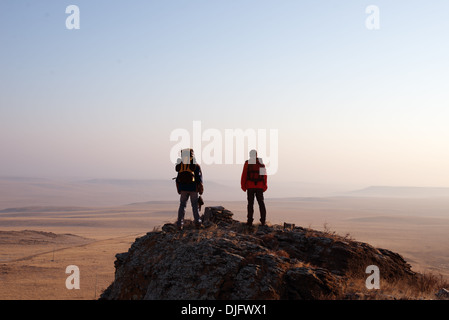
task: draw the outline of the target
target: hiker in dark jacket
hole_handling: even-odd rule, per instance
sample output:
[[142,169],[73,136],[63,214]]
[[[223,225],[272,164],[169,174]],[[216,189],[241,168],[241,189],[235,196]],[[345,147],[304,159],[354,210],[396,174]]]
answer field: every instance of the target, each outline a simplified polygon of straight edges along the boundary
[[181,158],[176,165],[175,169],[178,173],[176,180],[178,192],[180,195],[180,205],[178,211],[178,218],[177,223],[178,229],[182,229],[184,221],[185,211],[188,199],[190,198],[193,212],[194,222],[198,228],[201,224],[201,219],[200,221],[198,202],[199,194],[203,194],[203,187],[202,172],[200,166],[196,162],[193,149],[185,149],[181,151]]
[[262,159],[257,157],[257,150],[250,150],[250,159],[245,162],[241,178],[241,187],[244,192],[247,192],[247,198],[248,202],[247,209],[247,225],[252,226],[254,210],[254,197],[256,197],[259,206],[260,214],[260,219],[261,225],[265,225],[266,219],[266,210],[263,193],[268,189],[267,180],[267,176],[265,166],[262,161]]

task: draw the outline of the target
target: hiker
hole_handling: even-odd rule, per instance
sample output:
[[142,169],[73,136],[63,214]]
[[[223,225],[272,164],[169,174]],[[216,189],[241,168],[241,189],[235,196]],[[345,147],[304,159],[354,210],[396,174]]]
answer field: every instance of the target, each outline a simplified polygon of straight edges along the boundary
[[178,211],[178,215],[177,226],[179,230],[182,230],[184,221],[185,211],[188,199],[190,199],[192,207],[195,226],[198,227],[201,225],[198,202],[199,197],[198,194],[202,195],[203,189],[202,172],[200,166],[196,162],[193,149],[183,149],[181,152],[181,159],[178,159],[178,163],[176,164],[175,169],[178,173],[176,180],[177,189],[180,196],[180,203]]
[[249,154],[250,158],[245,161],[241,178],[241,187],[244,192],[247,192],[247,198],[248,202],[247,209],[247,225],[252,226],[254,210],[254,197],[256,197],[259,206],[260,214],[260,219],[261,225],[265,225],[266,219],[266,210],[263,193],[267,190],[267,177],[265,165],[263,164],[262,159],[257,157],[257,150],[251,150]]

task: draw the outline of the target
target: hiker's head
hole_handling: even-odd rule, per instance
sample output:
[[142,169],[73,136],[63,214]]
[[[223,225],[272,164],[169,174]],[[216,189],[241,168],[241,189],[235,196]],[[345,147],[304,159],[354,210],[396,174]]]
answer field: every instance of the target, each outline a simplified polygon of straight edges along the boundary
[[253,149],[253,151],[252,149],[249,153],[250,158],[257,158],[257,151]]
[[189,148],[181,150],[181,158],[183,163],[186,164],[190,163],[192,161],[190,160],[194,158],[194,153],[193,149]]

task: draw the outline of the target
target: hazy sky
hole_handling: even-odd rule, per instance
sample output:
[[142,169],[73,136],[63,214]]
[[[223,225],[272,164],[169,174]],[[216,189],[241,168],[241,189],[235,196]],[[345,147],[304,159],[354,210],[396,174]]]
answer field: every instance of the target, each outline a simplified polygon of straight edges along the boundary
[[[169,179],[175,175],[169,154],[176,142],[170,141],[172,130],[183,128],[191,132],[194,121],[201,121],[202,130],[215,129],[224,135],[225,129],[278,130],[278,171],[268,179],[340,184],[431,186],[449,186],[449,48],[447,38],[449,31],[449,0],[346,1],[234,0],[105,1],[1,0],[0,5],[0,175],[21,176]],[[241,164],[202,165],[205,179],[240,179]],[[66,28],[66,8],[76,4],[80,10],[80,30]],[[369,4],[379,7],[380,30],[369,30],[365,24]]]

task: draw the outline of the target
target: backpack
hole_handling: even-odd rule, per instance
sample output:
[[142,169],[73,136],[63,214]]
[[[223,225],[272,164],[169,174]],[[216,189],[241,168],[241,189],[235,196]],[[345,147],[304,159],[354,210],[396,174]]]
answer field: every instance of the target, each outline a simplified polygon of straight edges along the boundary
[[253,164],[248,162],[247,176],[247,180],[250,181],[254,182],[256,186],[259,182],[264,182],[264,177],[266,174],[265,166],[264,164],[260,162],[259,158],[256,158],[256,163]]
[[185,164],[181,162],[179,171],[178,170],[177,182],[183,184],[187,184],[194,183],[195,181],[195,176],[196,164]]

